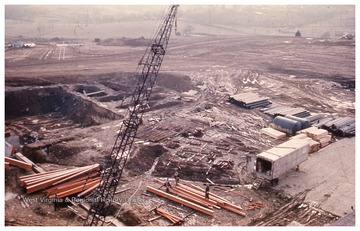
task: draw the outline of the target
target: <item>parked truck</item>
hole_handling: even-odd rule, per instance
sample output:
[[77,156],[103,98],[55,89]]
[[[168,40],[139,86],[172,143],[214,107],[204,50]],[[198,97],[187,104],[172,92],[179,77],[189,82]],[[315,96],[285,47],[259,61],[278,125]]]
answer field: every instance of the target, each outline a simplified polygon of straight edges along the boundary
[[261,178],[265,179],[271,182],[272,185],[277,184],[279,177],[294,168],[298,169],[299,165],[308,159],[309,151],[309,145],[308,141],[299,139],[294,139],[283,143],[275,147],[261,153],[256,156],[255,167],[256,175]]

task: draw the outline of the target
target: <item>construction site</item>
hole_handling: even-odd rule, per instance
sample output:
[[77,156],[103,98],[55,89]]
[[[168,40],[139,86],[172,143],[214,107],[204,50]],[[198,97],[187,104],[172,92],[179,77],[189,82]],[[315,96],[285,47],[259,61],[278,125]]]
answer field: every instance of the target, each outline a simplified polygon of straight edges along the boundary
[[180,34],[180,21],[176,20],[182,6],[174,5],[169,7],[161,20],[157,22],[155,36],[136,37],[76,38],[82,31],[70,30],[77,35],[52,38],[21,36],[22,43],[14,42],[15,24],[6,27],[5,43],[5,193],[5,226],[338,226],[355,226],[355,38],[321,38],[291,35],[206,34],[196,32],[196,28],[186,36]]

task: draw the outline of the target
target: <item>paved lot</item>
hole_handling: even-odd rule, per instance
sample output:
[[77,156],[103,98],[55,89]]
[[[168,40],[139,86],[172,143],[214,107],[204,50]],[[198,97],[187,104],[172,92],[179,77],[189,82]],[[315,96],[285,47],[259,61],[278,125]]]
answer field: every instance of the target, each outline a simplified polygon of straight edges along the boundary
[[340,216],[343,216],[347,213],[351,212],[351,206],[355,206],[355,138],[345,138],[334,143],[316,153],[312,154],[309,159],[300,166],[300,172],[291,171],[279,181],[279,185],[275,188],[279,189],[283,189],[285,193],[292,195],[296,194],[307,189],[311,189],[306,198],[306,202],[319,203],[321,208]]

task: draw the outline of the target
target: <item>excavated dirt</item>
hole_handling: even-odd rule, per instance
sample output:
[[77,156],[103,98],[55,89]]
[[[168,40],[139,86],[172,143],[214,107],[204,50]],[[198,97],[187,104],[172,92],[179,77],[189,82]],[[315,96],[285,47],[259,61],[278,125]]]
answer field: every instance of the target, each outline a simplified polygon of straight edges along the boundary
[[[261,225],[280,226],[287,225],[294,220],[310,226],[320,226],[331,223],[343,215],[321,210],[303,200],[303,193],[298,197],[291,197],[268,186],[259,190],[249,190],[246,186],[254,181],[254,175],[246,172],[246,157],[255,155],[286,140],[275,140],[261,133],[261,128],[269,126],[272,118],[258,109],[249,110],[235,106],[227,101],[229,95],[245,92],[255,92],[270,98],[273,105],[301,107],[312,112],[326,115],[355,116],[355,41],[325,40],[287,37],[211,36],[192,36],[172,39],[141,125],[138,132],[118,190],[131,188],[115,197],[120,201],[129,203],[119,211],[120,205],[114,207],[112,214],[126,225],[167,226],[172,223],[163,218],[148,222],[157,215],[151,209],[158,205],[177,216],[186,217],[183,226],[234,226]],[[62,59],[59,54],[59,48],[45,41],[40,45],[29,50],[19,49],[5,50],[5,119],[7,124],[11,124],[11,137],[20,137],[22,147],[21,152],[46,170],[98,163],[102,164],[109,154],[123,118],[136,82],[134,71],[143,51],[143,40],[126,41],[122,39],[105,40],[103,45],[95,45],[90,41],[84,41],[84,45],[75,49],[80,52],[67,52]],[[265,203],[262,208],[248,211],[246,218],[224,210],[216,210],[213,218],[167,200],[145,191],[147,185],[158,188],[162,185],[152,181],[154,177],[174,181],[173,176],[177,170],[182,180],[204,187],[207,178],[218,184],[230,186],[235,190]],[[29,201],[29,208],[16,197],[20,194],[26,198],[42,198],[42,193],[27,195],[17,181],[18,176],[33,173],[13,168],[5,172],[5,224],[25,226],[82,225],[83,220],[64,207],[54,214],[52,204]],[[212,191],[238,205],[242,205],[247,201],[238,195],[213,187]],[[279,210],[276,222],[270,215]],[[52,53],[46,59],[43,54],[51,49]]]

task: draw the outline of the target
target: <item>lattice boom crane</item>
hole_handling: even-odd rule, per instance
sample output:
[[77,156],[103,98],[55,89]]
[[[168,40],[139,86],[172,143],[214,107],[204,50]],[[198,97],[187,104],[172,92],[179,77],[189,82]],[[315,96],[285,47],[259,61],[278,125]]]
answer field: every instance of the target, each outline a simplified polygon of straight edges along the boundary
[[104,167],[101,173],[101,182],[97,189],[89,196],[90,206],[84,225],[87,226],[94,226],[103,225],[110,205],[112,201],[132,146],[139,126],[142,120],[142,115],[147,104],[163,60],[177,12],[178,5],[174,5],[169,7],[164,19],[157,32],[154,40],[143,56],[138,65],[138,69],[141,70],[138,82],[133,93],[130,105],[128,109],[126,118],[122,124],[111,151],[109,158]]

